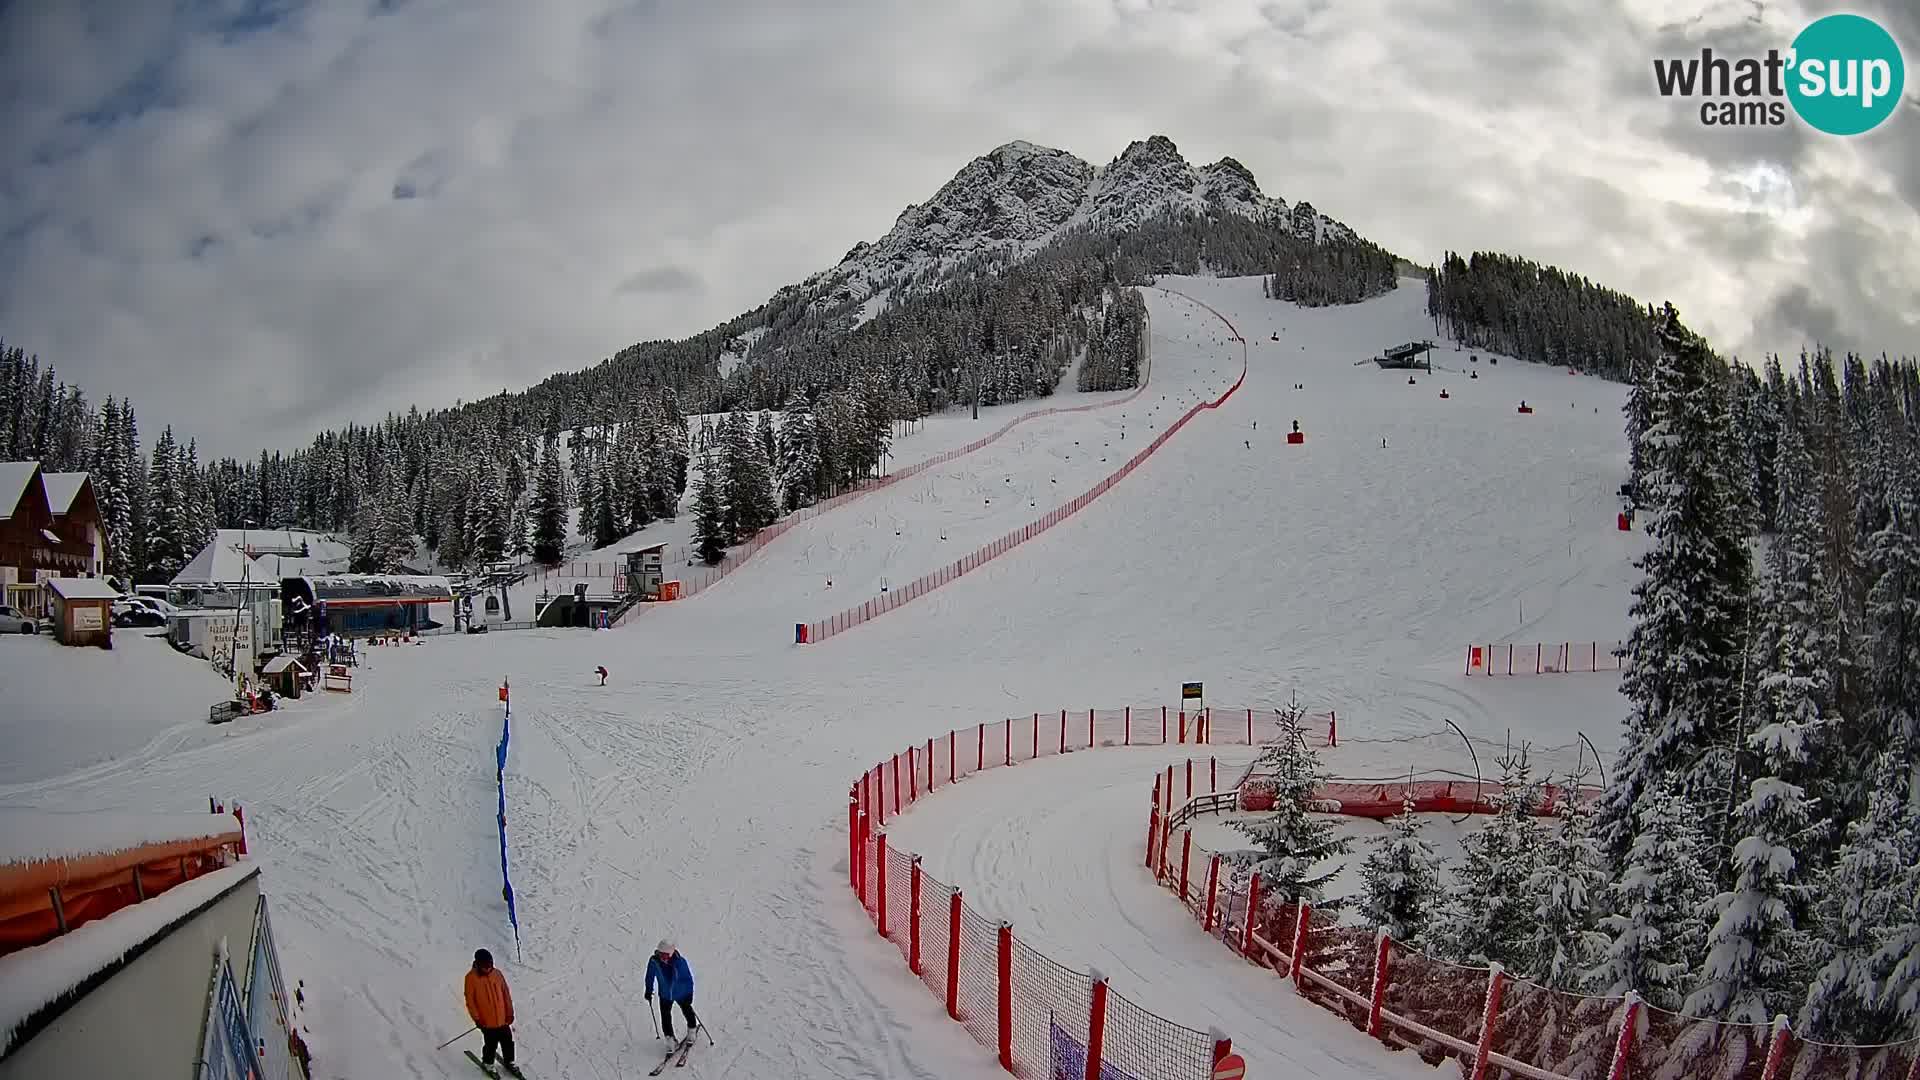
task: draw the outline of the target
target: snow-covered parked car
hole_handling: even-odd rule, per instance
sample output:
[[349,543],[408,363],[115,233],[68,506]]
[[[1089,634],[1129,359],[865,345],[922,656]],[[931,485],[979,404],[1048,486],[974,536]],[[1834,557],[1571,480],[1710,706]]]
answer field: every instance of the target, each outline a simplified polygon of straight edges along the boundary
[[140,602],[138,598],[124,598],[113,602],[113,620],[115,625],[121,627],[150,626],[161,626],[166,624],[168,620],[166,615],[148,603]]
[[0,606],[0,633],[17,634],[37,634],[37,621],[13,608],[6,606]]

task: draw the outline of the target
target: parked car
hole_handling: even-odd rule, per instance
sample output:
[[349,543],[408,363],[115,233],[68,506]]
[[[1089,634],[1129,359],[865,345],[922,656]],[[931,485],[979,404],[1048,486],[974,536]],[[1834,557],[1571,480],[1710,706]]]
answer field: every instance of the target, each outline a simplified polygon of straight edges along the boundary
[[37,621],[13,608],[6,606],[0,606],[0,633],[33,634],[38,632]]
[[151,626],[163,626],[168,621],[166,616],[148,604],[139,603],[129,599],[123,599],[113,602],[113,624],[120,627]]

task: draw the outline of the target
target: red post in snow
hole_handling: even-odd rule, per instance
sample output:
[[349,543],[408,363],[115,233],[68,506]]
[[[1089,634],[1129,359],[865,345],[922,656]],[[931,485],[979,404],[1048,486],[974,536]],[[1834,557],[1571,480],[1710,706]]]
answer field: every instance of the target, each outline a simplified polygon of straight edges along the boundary
[[1180,889],[1179,894],[1183,904],[1189,899],[1189,875],[1192,840],[1192,834],[1190,829],[1183,829],[1182,856],[1180,870]]
[[1039,755],[1038,750],[1040,743],[1038,725],[1038,715],[1037,712],[1033,714],[1032,725],[1032,752],[1030,760],[1037,760]]
[[[1636,992],[1629,990],[1625,996],[1622,1022],[1607,1080],[1627,1080],[1628,1061],[1636,1035],[1637,1024],[1642,1008],[1641,999]],[[1920,1058],[1916,1058],[1916,1067],[1920,1069]]]
[[1173,765],[1168,765],[1166,775],[1166,784],[1164,789],[1166,810],[1167,808],[1170,812],[1173,808],[1173,802],[1172,793],[1174,789],[1174,780]]
[[897,816],[901,811],[900,763],[898,753],[892,757],[892,765],[894,796],[893,813]]
[[1010,924],[1001,922],[998,933],[998,962],[997,966],[998,1004],[998,1053],[1000,1064],[1009,1074],[1014,1072],[1011,1047],[1012,1039],[1012,994],[1011,985],[1012,963],[1012,934]]
[[1497,1024],[1497,1017],[1504,989],[1504,971],[1497,962],[1491,965],[1488,988],[1483,1009],[1482,1026],[1478,1041],[1473,1069],[1469,1080],[1485,1080]]
[[962,937],[962,893],[956,888],[950,895],[948,919],[949,923],[946,1004],[949,1017],[957,1021],[962,1018],[958,1006],[958,989],[961,978],[960,960]]
[[1307,946],[1312,907],[1303,899],[1298,902],[1297,919],[1291,953],[1291,961],[1289,975],[1297,990],[1303,985],[1304,953]]
[[1369,1008],[1367,1034],[1377,1039],[1381,1036],[1383,1003],[1388,977],[1388,968],[1391,939],[1383,926],[1378,933],[1373,978],[1369,996]]
[[1597,640],[1590,643],[1590,670],[1597,672],[1599,670],[1597,666]]
[[1210,757],[1209,780],[1209,794],[1218,794],[1217,757]]
[[1246,745],[1254,745],[1253,732],[1253,711],[1251,707],[1246,710]]
[[956,770],[955,753],[956,732],[950,729],[949,736],[949,782],[954,782],[958,779]]
[[858,896],[860,889],[859,876],[861,863],[859,837],[859,800],[856,792],[850,792],[849,813],[849,883]]
[[935,757],[935,742],[931,737],[926,746],[924,758],[928,771],[926,791],[932,792],[936,788],[937,768]]
[[1330,747],[1337,747],[1337,711],[1330,709],[1329,718],[1328,743]]
[[1790,1036],[1788,1019],[1783,1013],[1775,1018],[1769,1050],[1760,1080],[1777,1080],[1782,1067]]
[[923,967],[921,959],[921,919],[922,905],[921,856],[915,853],[910,862],[910,945],[909,962],[910,970],[916,975],[922,974]]
[[1536,674],[1542,674],[1543,647],[1541,643],[1536,643]]
[[1093,748],[1095,744],[1095,709],[1089,708],[1087,714],[1087,722],[1088,740],[1087,745],[1089,749]]
[[1248,903],[1242,935],[1242,956],[1254,958],[1257,963],[1265,964],[1257,952],[1254,940],[1255,927],[1259,910],[1260,877],[1258,873],[1250,875],[1249,884]]
[[1159,875],[1163,880],[1168,876],[1168,867],[1170,843],[1171,816],[1163,816],[1161,823],[1161,831],[1159,849]]
[[1131,710],[1130,706],[1125,706],[1123,714],[1123,746],[1131,746],[1130,736],[1131,716]]
[[978,741],[977,752],[978,755],[976,767],[976,771],[984,770],[984,723],[980,723],[977,728]]
[[1104,1035],[1108,986],[1106,979],[1098,978],[1093,982],[1088,1033],[1085,1080],[1102,1080],[1102,1071],[1104,1044]]
[[917,747],[910,745],[908,753],[909,794],[908,801],[909,805],[918,799],[918,760]]
[[1011,756],[1011,719],[1004,722],[1005,726],[1004,735],[1004,765],[1010,765],[1014,762]]
[[248,852],[245,830],[245,823],[243,807],[236,802],[232,811],[240,826],[241,835],[237,848],[239,855],[246,856]]
[[1217,907],[1217,899],[1219,883],[1219,871],[1221,856],[1217,852],[1210,859],[1207,882],[1207,899],[1203,924],[1203,931],[1212,933]]
[[1183,707],[1178,714],[1177,736],[1179,744],[1184,745],[1187,741],[1187,715]]
[[1147,834],[1145,866],[1151,870],[1155,864],[1154,854],[1155,848],[1155,841],[1159,828],[1159,810],[1157,799],[1150,812],[1149,826]]
[[1163,745],[1169,741],[1168,716],[1168,709],[1164,704],[1161,708],[1162,718],[1162,735],[1161,742]]
[[881,936],[885,939],[888,929],[887,848],[885,831],[876,834],[877,898],[877,928]]

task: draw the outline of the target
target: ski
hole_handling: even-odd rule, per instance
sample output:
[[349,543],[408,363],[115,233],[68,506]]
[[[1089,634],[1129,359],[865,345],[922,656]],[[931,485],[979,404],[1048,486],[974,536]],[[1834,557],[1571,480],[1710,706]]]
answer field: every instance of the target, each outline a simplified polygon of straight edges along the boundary
[[694,1043],[694,1037],[691,1033],[687,1039],[685,1044],[680,1050],[677,1058],[675,1062],[676,1067],[685,1067],[688,1061],[688,1057]]
[[657,1066],[648,1073],[649,1076],[660,1076],[669,1063],[674,1061],[677,1055],[684,1060],[685,1052],[690,1049],[692,1040],[690,1035],[686,1040],[674,1043],[667,1051]]
[[[472,1050],[466,1050],[465,1054],[476,1066],[489,1076],[497,1080],[503,1075],[501,1067],[486,1065]],[[504,1074],[510,1077],[525,1078],[524,1071],[509,1071]]]

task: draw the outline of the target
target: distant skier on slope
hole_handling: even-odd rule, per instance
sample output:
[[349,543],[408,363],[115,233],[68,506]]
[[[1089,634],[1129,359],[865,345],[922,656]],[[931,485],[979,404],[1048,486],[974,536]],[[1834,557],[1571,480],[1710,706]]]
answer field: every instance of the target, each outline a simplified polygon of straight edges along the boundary
[[648,962],[645,975],[645,999],[652,1002],[656,980],[660,987],[660,1009],[662,1032],[667,1039],[675,1040],[672,1007],[677,1003],[688,1027],[687,1039],[691,1040],[695,1031],[700,1025],[693,1007],[694,983],[689,964],[669,940],[661,940]]
[[595,672],[598,676],[600,680],[600,686],[604,687],[609,674],[607,669],[602,665],[596,667]]

